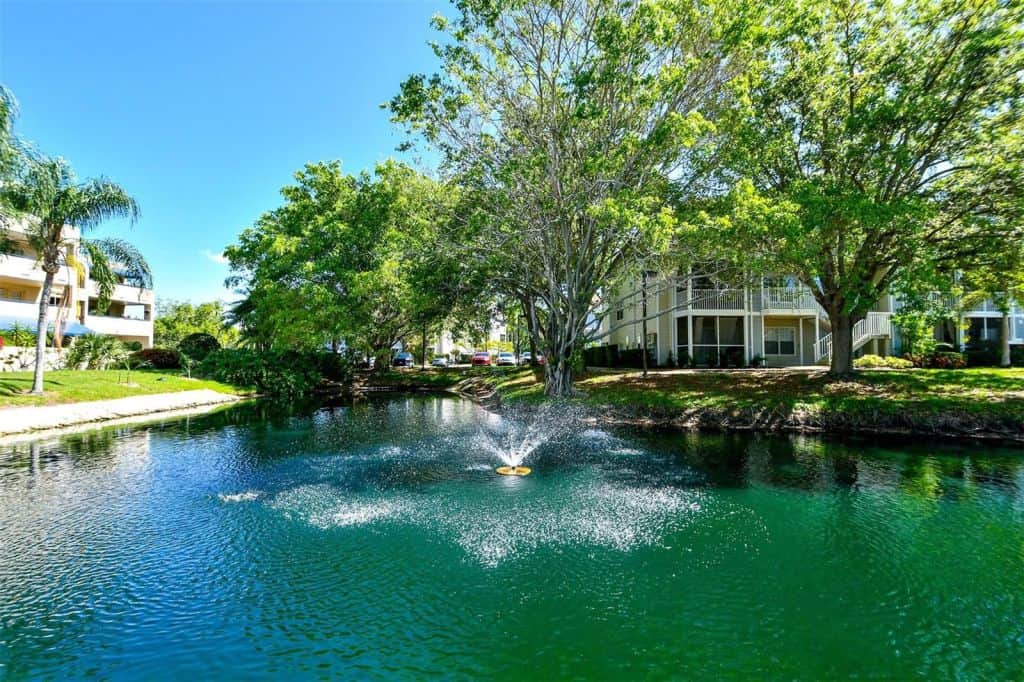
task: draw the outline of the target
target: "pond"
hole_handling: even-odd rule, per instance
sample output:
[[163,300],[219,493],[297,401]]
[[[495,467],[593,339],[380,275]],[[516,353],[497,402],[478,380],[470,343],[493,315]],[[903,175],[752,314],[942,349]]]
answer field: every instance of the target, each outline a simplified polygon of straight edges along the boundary
[[[722,677],[925,677],[1018,678],[1024,673],[1024,456],[1020,449],[988,446],[829,440],[807,437],[615,432],[549,413],[537,438],[528,415],[496,415],[457,397],[415,396],[324,409],[245,407],[197,418],[0,446],[0,678],[198,678],[447,677],[551,678]],[[520,478],[495,475],[502,447],[524,443],[532,475]]]

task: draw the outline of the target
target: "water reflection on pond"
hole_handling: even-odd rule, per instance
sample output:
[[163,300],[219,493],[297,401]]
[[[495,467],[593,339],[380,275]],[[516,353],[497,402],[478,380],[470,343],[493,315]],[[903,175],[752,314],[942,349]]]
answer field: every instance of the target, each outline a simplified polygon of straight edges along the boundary
[[[596,677],[678,676],[915,676],[1017,677],[1024,668],[1024,460],[1020,448],[973,444],[819,439],[811,437],[612,432],[584,424],[577,414],[547,415],[539,431],[461,399],[419,396],[328,408],[253,406],[145,427],[110,429],[0,447],[0,677],[180,677],[187,674],[259,677],[381,676]],[[495,476],[501,448],[515,449],[529,441],[527,479]]]

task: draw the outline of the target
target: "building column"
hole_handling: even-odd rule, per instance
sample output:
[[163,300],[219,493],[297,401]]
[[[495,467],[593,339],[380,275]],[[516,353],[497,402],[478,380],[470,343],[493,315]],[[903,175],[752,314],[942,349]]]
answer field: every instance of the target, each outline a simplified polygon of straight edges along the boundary
[[803,338],[803,317],[798,317],[798,334],[799,352],[800,364],[803,365],[805,364],[805,360]]
[[692,316],[688,314],[685,316],[687,328],[687,352],[690,359],[693,360],[694,356],[693,351],[693,338],[694,332],[692,324]]
[[750,316],[749,312],[743,316],[744,347],[745,356],[745,361],[748,365],[752,357],[751,349],[753,348],[750,337]]

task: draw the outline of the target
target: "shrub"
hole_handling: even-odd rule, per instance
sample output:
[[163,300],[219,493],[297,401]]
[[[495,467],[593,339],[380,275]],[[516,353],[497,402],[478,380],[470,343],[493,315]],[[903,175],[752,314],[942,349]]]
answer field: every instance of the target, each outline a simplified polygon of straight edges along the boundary
[[246,349],[221,349],[208,354],[197,370],[198,375],[238,386],[252,387],[267,395],[292,398],[310,393],[325,379],[346,383],[352,380],[352,364],[345,356],[332,353],[290,351],[261,353]]
[[97,370],[105,370],[110,366],[118,363],[127,361],[129,355],[123,343],[115,337],[107,335],[95,334],[87,334],[76,339],[71,345],[65,357],[65,364],[71,368],[78,368],[84,365],[84,369]]
[[966,357],[961,353],[949,351],[936,351],[925,358],[925,367],[937,369],[961,369],[967,365]]
[[144,366],[151,367],[155,369],[177,369],[181,367],[181,356],[178,350],[162,348],[152,348],[139,351],[132,354],[130,360],[132,365],[136,367]]
[[892,356],[887,356],[883,357],[878,355],[868,354],[854,360],[854,366],[858,368],[878,368],[901,369],[907,369],[913,367],[914,363],[909,359]]
[[202,361],[211,353],[221,349],[221,343],[211,334],[200,332],[187,335],[178,345],[178,350],[184,355],[198,362]]
[[122,343],[128,352],[134,353],[143,349],[143,344],[138,341],[128,341]]
[[35,345],[36,341],[36,335],[35,330],[19,323],[14,323],[4,333],[6,340],[10,345],[18,347],[30,347]]

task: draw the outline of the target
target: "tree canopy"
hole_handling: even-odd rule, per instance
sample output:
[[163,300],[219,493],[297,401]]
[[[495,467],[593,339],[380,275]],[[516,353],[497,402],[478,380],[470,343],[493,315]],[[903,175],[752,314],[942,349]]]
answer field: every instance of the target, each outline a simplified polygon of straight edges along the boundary
[[211,335],[223,346],[232,346],[237,341],[238,331],[225,323],[227,315],[224,304],[219,301],[215,301],[197,304],[169,299],[159,299],[156,306],[156,318],[154,322],[154,346],[174,349],[188,336],[199,333]]
[[392,346],[425,326],[432,328],[455,313],[461,301],[472,301],[473,288],[480,278],[439,245],[439,235],[451,221],[450,212],[457,192],[397,162],[382,163],[373,174],[345,175],[339,162],[309,164],[295,175],[296,183],[283,189],[284,205],[265,214],[225,251],[233,270],[228,285],[240,288],[246,298],[234,311],[246,336],[272,346],[314,348],[343,341],[351,348],[379,356],[389,353]]
[[833,374],[847,374],[852,368],[851,328],[898,280],[982,265],[1024,238],[1024,150],[1022,132],[1024,53],[1024,4],[999,0],[791,0],[772,3],[766,13],[756,53],[718,122],[718,144],[705,148],[695,163],[710,163],[703,190],[709,198],[727,196],[729,219],[700,224],[716,247],[744,262],[754,272],[795,274],[810,288],[833,322]]
[[685,3],[672,0],[563,0],[493,2],[488,0],[458,1],[459,18],[449,21],[438,17],[434,24],[446,37],[433,46],[442,66],[437,74],[410,76],[389,106],[394,120],[442,154],[444,168],[472,199],[473,212],[465,216],[474,256],[499,261],[495,271],[508,292],[526,300],[543,319],[535,328],[547,357],[546,393],[556,396],[572,393],[572,356],[584,346],[601,291],[628,265],[668,246],[675,220],[665,201],[669,177],[682,171],[686,151],[712,129],[708,117],[732,72],[744,14],[740,3]]

